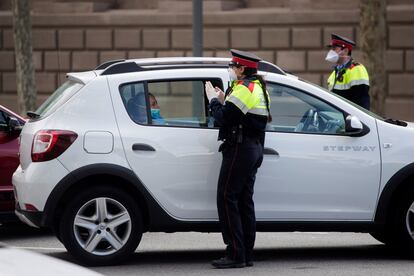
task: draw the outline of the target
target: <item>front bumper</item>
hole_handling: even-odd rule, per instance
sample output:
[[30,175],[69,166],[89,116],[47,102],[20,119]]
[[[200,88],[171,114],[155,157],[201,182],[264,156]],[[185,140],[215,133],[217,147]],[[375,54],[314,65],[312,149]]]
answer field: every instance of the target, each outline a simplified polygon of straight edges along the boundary
[[16,207],[15,212],[16,216],[24,223],[32,227],[40,228],[42,225],[43,212],[37,211],[29,211],[21,210],[21,209],[18,203],[16,203]]

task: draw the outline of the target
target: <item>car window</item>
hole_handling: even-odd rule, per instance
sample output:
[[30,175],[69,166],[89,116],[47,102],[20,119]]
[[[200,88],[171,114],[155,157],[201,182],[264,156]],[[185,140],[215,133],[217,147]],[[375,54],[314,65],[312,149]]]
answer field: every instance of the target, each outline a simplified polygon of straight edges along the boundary
[[[155,101],[156,104],[151,106],[153,124],[160,124],[167,123],[168,125],[181,126],[194,126],[198,127],[206,125],[207,121],[204,98],[204,83],[199,80],[192,80],[190,81],[182,81],[154,82],[148,83],[149,100],[151,105]],[[154,114],[154,109],[159,109],[160,113],[158,114]]]
[[121,96],[129,115],[134,122],[142,124],[147,124],[148,122],[147,106],[144,85],[144,83],[133,83],[129,84],[121,85],[120,90]]
[[85,85],[69,80],[68,80],[59,87],[35,112],[41,117],[45,117],[53,113],[57,108],[61,106],[66,102],[81,89]]
[[[204,88],[205,80],[195,80],[169,80],[141,82],[121,85],[120,90],[122,99],[129,115],[134,122],[141,124],[169,126],[194,127],[208,127],[207,105],[205,97]],[[216,86],[223,87],[221,81],[215,80],[209,80]]]
[[6,114],[4,114],[4,112],[0,110],[0,131],[6,131],[8,129],[7,120]]
[[345,121],[343,112],[323,101],[304,92],[291,87],[286,86],[274,83],[268,82],[267,87],[271,100],[271,112],[273,121],[267,125],[267,130],[272,131],[300,133],[335,134],[341,134],[345,132]]
[[325,91],[345,101],[351,105],[352,105],[361,111],[379,120],[383,121],[387,120],[386,119],[375,113],[362,107],[355,103],[354,103],[347,99],[335,93],[333,93],[328,90],[324,87],[318,85],[308,81],[304,79],[299,78],[300,80]]

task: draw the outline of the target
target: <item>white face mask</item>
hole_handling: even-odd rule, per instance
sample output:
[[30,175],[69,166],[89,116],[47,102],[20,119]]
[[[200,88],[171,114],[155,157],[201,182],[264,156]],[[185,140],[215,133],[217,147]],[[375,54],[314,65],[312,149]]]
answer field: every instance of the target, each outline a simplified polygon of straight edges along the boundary
[[339,54],[337,53],[333,50],[329,50],[329,51],[326,56],[325,60],[332,63],[337,63],[339,59]]
[[236,74],[234,70],[235,69],[229,68],[228,69],[229,77],[230,81],[234,81],[238,79]]

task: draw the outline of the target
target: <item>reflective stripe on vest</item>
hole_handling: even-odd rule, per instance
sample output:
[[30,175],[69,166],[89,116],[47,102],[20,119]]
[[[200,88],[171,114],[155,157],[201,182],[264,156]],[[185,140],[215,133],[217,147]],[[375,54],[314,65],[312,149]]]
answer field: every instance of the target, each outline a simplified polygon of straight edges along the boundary
[[[352,86],[364,84],[369,86],[369,77],[366,69],[362,64],[358,64],[356,65],[346,69],[345,73],[342,75],[342,79],[337,79],[335,83],[335,77],[336,72],[334,71],[332,72],[327,81],[328,85],[328,88],[331,92],[333,89],[338,90],[347,90],[351,88]],[[331,87],[335,84],[335,86],[336,87]]]
[[[266,99],[264,98],[264,94],[258,80],[255,80],[248,85],[248,87],[241,83],[236,83],[230,95],[226,99],[226,101],[231,102],[241,110],[244,114],[249,113],[259,115],[268,116],[268,112],[266,104]],[[254,86],[250,84],[253,82]]]

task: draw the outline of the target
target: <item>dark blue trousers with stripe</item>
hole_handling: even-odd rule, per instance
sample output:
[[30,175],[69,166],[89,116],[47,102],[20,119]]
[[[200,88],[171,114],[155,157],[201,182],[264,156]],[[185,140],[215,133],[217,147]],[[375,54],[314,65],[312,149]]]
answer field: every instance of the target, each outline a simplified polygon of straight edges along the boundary
[[256,233],[256,222],[253,198],[254,186],[257,171],[263,160],[263,147],[259,140],[245,139],[242,143],[237,143],[232,145],[224,143],[221,147],[223,158],[219,177],[217,193],[217,205],[223,240],[226,245],[226,256],[234,260],[243,262],[246,260],[252,260],[252,256]]

